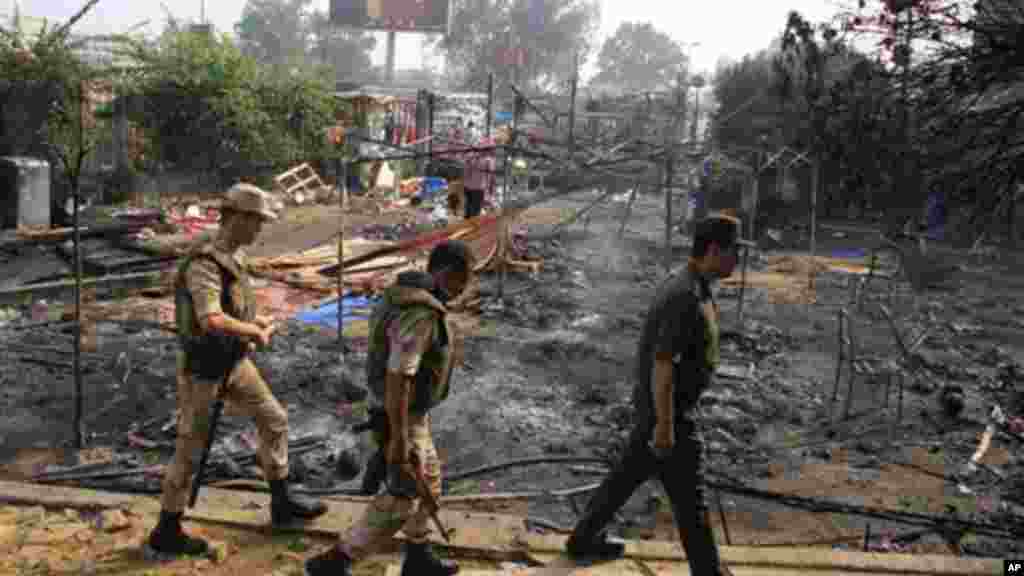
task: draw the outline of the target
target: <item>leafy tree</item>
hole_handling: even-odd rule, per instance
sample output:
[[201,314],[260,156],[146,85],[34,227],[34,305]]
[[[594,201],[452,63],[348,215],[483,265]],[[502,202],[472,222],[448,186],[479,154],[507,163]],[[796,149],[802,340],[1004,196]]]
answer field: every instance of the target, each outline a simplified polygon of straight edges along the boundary
[[597,73],[590,83],[612,92],[625,92],[669,89],[674,86],[677,78],[687,67],[686,57],[680,45],[669,36],[649,23],[639,23],[623,22],[613,35],[606,39],[597,57]]
[[219,185],[227,185],[242,177],[255,179],[303,159],[316,158],[330,153],[324,137],[324,129],[335,122],[335,104],[330,94],[332,88],[313,76],[304,74],[280,76],[265,73],[254,59],[247,57],[226,37],[220,38],[186,32],[173,32],[164,35],[159,45],[141,53],[146,68],[135,90],[141,104],[132,117],[146,132],[152,148],[148,156],[156,161],[182,171],[212,176]]
[[247,0],[240,20],[235,27],[242,53],[269,67],[277,74],[290,74],[293,69],[309,70],[313,62],[332,70],[332,80],[340,80],[371,68],[370,54],[376,43],[374,36],[360,31],[340,31],[329,25],[327,13],[312,9],[312,0]]
[[[1002,206],[1009,222],[1013,220],[1015,183],[1019,180],[1024,143],[1019,127],[1024,116],[1024,47],[1018,40],[1024,36],[1024,4],[1014,0],[981,0],[969,7],[956,0],[916,0],[897,3],[865,0],[840,15],[840,25],[859,35],[876,37],[878,57],[889,62],[898,74],[893,79],[893,87],[905,92],[909,107],[921,176],[928,190],[938,190],[972,210],[978,229],[984,228],[988,215]],[[914,53],[908,52],[906,38],[914,38]]]
[[599,19],[598,2],[590,0],[452,0],[453,15],[451,31],[439,44],[447,56],[447,65],[455,84],[476,89],[484,87],[488,73],[494,73],[497,88],[511,81],[530,89],[550,90],[567,83],[573,71],[571,58],[577,54],[581,63],[588,56]]
[[310,18],[310,27],[314,36],[314,40],[307,53],[311,61],[317,61],[332,71],[334,80],[341,81],[365,73],[372,68],[371,54],[376,46],[376,39],[372,34],[346,29],[339,30],[329,25],[328,14],[322,11],[314,11]]
[[310,45],[310,10],[311,0],[247,0],[242,12],[241,19],[235,26],[241,52],[262,64],[273,67],[279,72],[287,72],[294,68],[303,67],[306,61],[307,51]]

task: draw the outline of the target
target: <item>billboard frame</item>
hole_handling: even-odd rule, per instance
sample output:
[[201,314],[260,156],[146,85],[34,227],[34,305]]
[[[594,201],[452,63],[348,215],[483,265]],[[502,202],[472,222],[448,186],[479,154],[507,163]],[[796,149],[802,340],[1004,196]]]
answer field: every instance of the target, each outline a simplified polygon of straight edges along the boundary
[[[335,2],[359,2],[365,4],[374,0],[331,0],[329,7],[328,21],[331,26],[369,31],[399,32],[408,33],[437,34],[448,35],[452,27],[453,13],[451,0],[425,0],[431,2],[442,2],[444,6],[445,20],[443,26],[419,25],[414,23],[410,26],[401,22],[397,24],[391,20],[383,21],[364,16],[361,23],[349,22],[339,22],[339,17],[335,14]],[[413,2],[417,0],[376,0],[381,3],[400,2]]]

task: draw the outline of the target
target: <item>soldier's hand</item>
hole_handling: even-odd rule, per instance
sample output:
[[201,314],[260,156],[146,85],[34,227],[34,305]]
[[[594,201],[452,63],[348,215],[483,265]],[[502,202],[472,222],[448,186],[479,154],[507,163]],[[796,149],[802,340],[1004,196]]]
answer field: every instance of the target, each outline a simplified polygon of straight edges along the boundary
[[653,454],[660,460],[667,458],[674,446],[674,437],[671,428],[664,425],[658,424],[655,428],[653,440],[650,442],[649,446]]
[[394,496],[398,496],[408,498],[415,498],[418,494],[418,488],[416,472],[414,463],[408,459],[401,462],[388,462],[387,471],[387,484],[389,492]]
[[270,326],[264,327],[260,329],[259,334],[257,340],[260,347],[265,347],[269,346],[271,338],[276,329],[276,325],[272,324]]

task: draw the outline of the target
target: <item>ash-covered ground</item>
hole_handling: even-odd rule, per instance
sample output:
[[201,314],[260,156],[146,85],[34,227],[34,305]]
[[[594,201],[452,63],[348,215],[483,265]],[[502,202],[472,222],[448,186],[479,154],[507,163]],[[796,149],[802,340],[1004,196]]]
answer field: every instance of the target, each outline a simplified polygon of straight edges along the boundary
[[[961,517],[1001,525],[1022,521],[1021,442],[997,439],[991,462],[1006,478],[955,476],[976,445],[991,405],[1018,382],[1024,351],[1020,325],[1022,277],[1010,252],[997,261],[963,259],[945,290],[916,295],[900,281],[890,302],[881,287],[868,296],[857,328],[863,354],[877,356],[877,365],[900,361],[900,352],[876,306],[887,302],[907,334],[929,329],[919,352],[923,376],[907,379],[903,417],[896,429],[895,395],[883,409],[880,377],[867,374],[856,383],[849,421],[829,425],[835,370],[837,310],[849,302],[848,275],[825,271],[816,278],[816,303],[779,301],[764,287],[747,288],[743,330],[736,323],[736,288],[723,286],[719,294],[726,333],[723,344],[724,372],[700,406],[711,469],[753,487],[859,505],[936,514],[954,506]],[[500,300],[497,275],[481,278],[482,312],[478,329],[467,337],[466,363],[454,376],[452,397],[433,413],[434,435],[448,475],[514,459],[547,456],[594,456],[613,459],[631,426],[632,361],[647,305],[665,274],[661,198],[639,197],[623,239],[617,235],[623,203],[609,203],[556,239],[527,242],[529,255],[545,261],[539,275],[509,274]],[[364,342],[352,341],[341,365],[336,335],[292,320],[283,324],[271,347],[254,358],[290,413],[293,475],[310,490],[355,489],[360,479],[341,482],[336,474],[338,453],[353,451],[366,458],[370,442],[348,430],[365,416],[363,381]],[[109,323],[97,322],[98,351],[83,357],[89,444],[106,448],[126,468],[167,461],[174,441],[174,335],[146,323]],[[68,368],[71,336],[56,329],[0,330],[0,410],[0,457],[16,463],[20,454],[67,445],[71,435],[73,379]],[[733,543],[838,539],[863,532],[864,519],[789,511],[778,503],[722,494]],[[509,468],[446,484],[450,494],[565,489],[598,481],[600,469],[559,463]],[[260,477],[251,456],[256,431],[246,420],[231,416],[218,434],[217,454],[224,455],[214,468],[214,479]],[[653,482],[636,493],[620,517],[619,529],[629,536],[674,538],[670,516]],[[573,506],[565,499],[544,496],[512,510],[568,526],[576,519]],[[961,384],[967,392],[967,408],[958,419],[947,419],[938,411],[937,392],[947,383]],[[963,540],[966,552],[999,556],[1021,551],[1020,544],[979,537]],[[159,475],[87,481],[89,486],[156,491]],[[819,251],[866,246],[868,238],[852,232],[819,237]],[[919,550],[943,550],[943,540],[935,534],[918,537]],[[873,534],[902,533],[898,524],[873,520]],[[7,312],[10,327],[29,314],[29,305]],[[677,236],[674,263],[683,264],[689,247]],[[764,254],[751,258],[750,272],[765,269]],[[846,390],[844,383],[835,410],[840,413]],[[558,202],[578,209],[584,200]],[[891,549],[909,549],[890,537]]]

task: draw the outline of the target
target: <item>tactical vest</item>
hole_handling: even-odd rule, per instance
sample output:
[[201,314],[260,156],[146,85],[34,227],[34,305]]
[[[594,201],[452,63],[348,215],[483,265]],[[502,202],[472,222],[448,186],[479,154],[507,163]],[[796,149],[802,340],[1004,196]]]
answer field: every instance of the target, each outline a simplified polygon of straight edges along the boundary
[[419,368],[414,378],[414,388],[409,407],[410,413],[423,415],[448,397],[454,362],[454,356],[450,340],[451,331],[445,310],[421,302],[397,304],[385,299],[372,312],[370,322],[370,338],[367,365],[367,383],[371,392],[383,403],[385,396],[385,381],[389,356],[391,352],[388,336],[389,327],[395,322],[400,323],[397,329],[406,326],[410,327],[421,321],[428,319],[435,324],[435,333],[429,349],[423,354]]
[[248,342],[240,337],[216,332],[204,332],[200,326],[195,311],[192,295],[186,285],[185,279],[188,268],[196,259],[204,258],[216,263],[221,273],[222,287],[220,303],[223,313],[244,322],[251,322],[255,317],[252,292],[248,277],[231,255],[218,250],[212,244],[207,244],[190,253],[179,266],[175,280],[175,305],[178,336],[186,358],[186,368],[190,373],[203,378],[221,380],[244,358],[248,350]]

